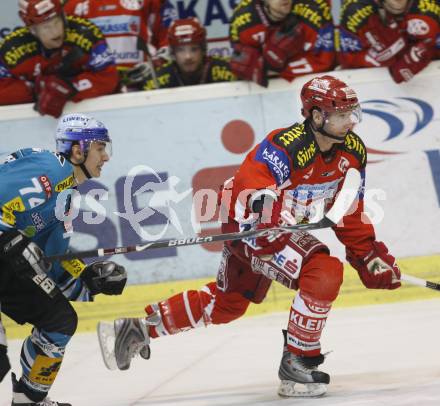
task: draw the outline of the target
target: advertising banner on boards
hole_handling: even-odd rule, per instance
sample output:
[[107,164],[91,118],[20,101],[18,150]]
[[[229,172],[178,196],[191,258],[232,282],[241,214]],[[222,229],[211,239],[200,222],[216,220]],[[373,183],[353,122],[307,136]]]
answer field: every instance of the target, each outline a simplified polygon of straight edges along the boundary
[[[231,88],[231,94],[223,97],[192,100],[196,88],[178,89],[180,100],[187,94],[187,100],[178,102],[134,107],[124,107],[132,95],[111,96],[115,101],[114,109],[100,110],[98,99],[96,111],[88,112],[104,122],[109,129],[113,140],[113,158],[104,166],[102,177],[88,182],[81,189],[81,208],[73,212],[74,235],[71,242],[76,250],[129,245],[160,238],[183,238],[219,232],[218,214],[206,202],[216,200],[216,192],[224,180],[232,176],[249,151],[273,129],[288,126],[301,119],[298,95],[300,87],[294,83],[282,89],[234,97],[234,84],[223,84],[225,89]],[[375,225],[378,239],[385,241],[395,256],[402,257],[438,253],[438,231],[440,224],[440,143],[438,127],[440,108],[438,80],[424,80],[422,75],[408,85],[398,86],[390,81],[356,80],[357,71],[352,71],[350,82],[360,97],[364,119],[355,129],[365,142],[368,151],[367,186],[365,197],[366,211]],[[219,246],[195,246],[147,251],[118,257],[130,270],[130,283],[138,283],[206,276],[216,274],[220,256]],[[16,149],[26,147],[54,148],[55,119],[40,117],[7,120],[4,109],[0,123],[0,160]],[[331,252],[344,260],[344,247],[334,238],[332,230],[323,230],[316,234],[330,246]]]

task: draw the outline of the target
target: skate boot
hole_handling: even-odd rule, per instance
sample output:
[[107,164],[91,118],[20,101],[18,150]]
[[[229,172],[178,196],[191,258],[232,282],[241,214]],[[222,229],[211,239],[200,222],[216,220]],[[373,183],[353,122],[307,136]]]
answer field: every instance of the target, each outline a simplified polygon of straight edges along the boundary
[[151,354],[149,345],[150,339],[148,332],[148,325],[158,325],[161,319],[159,313],[153,313],[145,318],[123,318],[115,320],[113,324],[102,322],[98,323],[98,337],[104,362],[108,369],[114,369],[127,370],[130,366],[131,359],[139,353],[143,359],[149,359]]
[[62,403],[50,400],[48,397],[39,402],[35,402],[29,399],[25,394],[22,388],[21,382],[17,381],[15,373],[11,373],[12,382],[13,388],[13,397],[12,401],[11,406],[73,406],[68,403]]
[[[283,397],[318,397],[322,396],[326,393],[328,385],[330,381],[330,376],[326,373],[317,370],[318,366],[323,363],[325,358],[323,354],[313,357],[307,357],[294,354],[287,350],[287,345],[285,344],[278,375],[281,381],[278,391],[278,394]],[[286,333],[283,329],[283,333],[286,337]]]

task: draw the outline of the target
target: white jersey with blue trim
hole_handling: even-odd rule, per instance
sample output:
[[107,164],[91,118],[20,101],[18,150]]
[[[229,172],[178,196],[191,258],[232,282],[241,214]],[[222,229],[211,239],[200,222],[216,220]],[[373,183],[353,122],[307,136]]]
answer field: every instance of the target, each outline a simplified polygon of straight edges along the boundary
[[[75,186],[73,166],[64,156],[50,151],[34,148],[25,148],[12,153],[0,167],[0,230],[4,232],[13,229],[20,230],[40,247],[46,255],[62,254],[68,250],[69,241],[64,223],[60,220],[70,209],[71,196]],[[85,265],[79,260],[54,263],[48,275],[56,282],[65,296],[70,300],[88,301],[92,299],[87,288],[79,277]]]

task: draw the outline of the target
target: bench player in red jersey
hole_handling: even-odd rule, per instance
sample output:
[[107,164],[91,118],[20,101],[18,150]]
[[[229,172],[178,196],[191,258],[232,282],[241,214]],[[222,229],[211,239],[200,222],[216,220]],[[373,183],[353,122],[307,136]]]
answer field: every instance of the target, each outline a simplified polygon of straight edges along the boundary
[[72,16],[65,17],[60,0],[19,0],[19,14],[26,26],[15,30],[0,42],[0,105],[4,105],[35,102],[34,109],[43,115],[60,116],[67,101],[78,102],[85,99],[112,93],[116,90],[119,80],[114,61],[104,37],[98,27],[84,19]]
[[272,72],[289,81],[300,75],[331,70],[334,65],[335,58],[334,43],[334,29],[331,14],[331,8],[328,0],[242,0],[235,9],[232,16],[230,26],[230,39],[233,50],[231,65],[233,72],[241,79],[252,80],[263,86],[268,86],[268,75]]
[[438,1],[429,2],[422,0],[366,0],[352,1],[346,0],[341,9],[339,62],[343,68],[384,67],[388,67],[391,76],[396,83],[408,81],[427,66],[432,59],[438,59],[440,55],[440,46],[438,42],[440,35],[440,5]]

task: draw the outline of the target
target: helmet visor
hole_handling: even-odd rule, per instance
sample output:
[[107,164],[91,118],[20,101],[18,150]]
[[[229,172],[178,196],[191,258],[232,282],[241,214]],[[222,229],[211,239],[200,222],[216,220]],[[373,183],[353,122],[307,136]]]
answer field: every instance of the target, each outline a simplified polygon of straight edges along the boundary
[[328,113],[328,118],[327,116],[326,122],[330,125],[336,127],[340,127],[346,125],[355,125],[360,123],[362,119],[362,112],[361,108],[358,103],[354,108],[347,110]]
[[88,145],[87,149],[89,152],[92,148],[96,150],[100,153],[102,154],[106,154],[108,158],[111,158],[112,154],[112,142],[110,141],[94,140],[87,140]]

